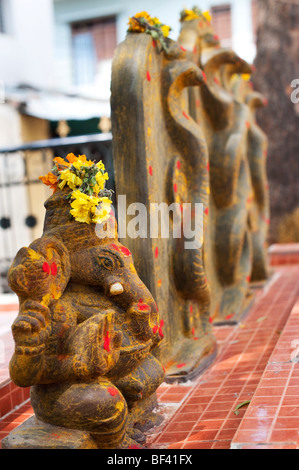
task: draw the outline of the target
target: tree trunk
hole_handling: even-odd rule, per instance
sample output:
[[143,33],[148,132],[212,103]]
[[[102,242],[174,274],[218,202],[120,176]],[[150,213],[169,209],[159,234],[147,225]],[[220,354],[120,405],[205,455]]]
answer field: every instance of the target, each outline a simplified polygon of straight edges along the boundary
[[295,228],[297,213],[293,212],[299,205],[299,108],[299,103],[295,103],[294,97],[299,98],[298,83],[294,89],[291,85],[294,80],[299,78],[299,0],[258,0],[258,19],[257,55],[255,61],[256,71],[253,77],[254,87],[266,96],[269,102],[268,106],[258,111],[258,122],[269,138],[269,146],[267,168],[270,185],[270,194],[272,219],[269,237],[270,242],[286,242],[299,241],[298,224],[294,230],[287,230],[283,219],[293,213]]

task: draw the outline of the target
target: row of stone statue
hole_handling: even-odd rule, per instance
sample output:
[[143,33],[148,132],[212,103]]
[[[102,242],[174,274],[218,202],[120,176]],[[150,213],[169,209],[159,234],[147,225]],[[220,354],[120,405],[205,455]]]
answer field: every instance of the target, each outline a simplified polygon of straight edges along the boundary
[[[249,288],[250,282],[266,280],[268,274],[265,244],[269,220],[269,210],[265,163],[268,140],[255,121],[255,109],[265,104],[263,97],[252,90],[245,74],[252,74],[252,67],[230,50],[221,48],[208,17],[196,9],[182,13],[181,34],[176,42],[168,38],[169,28],[143,12],[131,18],[127,38],[117,47],[113,63],[111,90],[111,111],[116,191],[117,195],[126,195],[127,205],[141,203],[149,210],[151,203],[166,203],[182,210],[182,225],[186,216],[199,229],[195,234],[196,245],[186,250],[187,235],[163,237],[125,237],[119,241],[114,217],[109,215],[100,227],[108,236],[100,236],[93,219],[83,218],[83,208],[91,201],[76,190],[71,212],[78,218],[70,217],[70,190],[80,183],[86,189],[85,177],[79,178],[83,160],[69,157],[71,168],[57,159],[54,174],[46,180],[55,187],[55,193],[45,202],[46,218],[42,237],[19,251],[9,272],[10,285],[20,298],[20,312],[12,327],[16,347],[9,366],[12,380],[21,387],[31,386],[31,402],[36,415],[3,440],[3,448],[141,448],[147,430],[161,422],[159,414],[153,411],[156,405],[155,391],[162,382],[192,379],[209,366],[215,357],[217,348],[212,325],[237,323],[253,300]],[[196,205],[203,207],[203,216],[197,224]],[[101,179],[93,172],[94,166],[90,163],[90,173],[99,186]],[[56,175],[64,173],[65,182],[57,187]],[[170,228],[175,224],[175,213],[170,218]]]

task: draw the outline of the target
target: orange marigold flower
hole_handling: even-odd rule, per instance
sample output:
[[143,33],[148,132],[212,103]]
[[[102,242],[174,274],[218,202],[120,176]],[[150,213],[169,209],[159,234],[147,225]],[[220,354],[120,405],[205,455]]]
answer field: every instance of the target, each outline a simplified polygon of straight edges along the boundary
[[60,157],[55,157],[57,158],[53,158],[55,159],[53,160],[56,165],[59,166],[59,165],[64,166],[69,166],[69,163],[65,161],[65,160]]
[[48,174],[44,176],[40,176],[39,178],[45,185],[50,186],[53,190],[54,194],[56,192],[57,188],[57,183],[58,183],[56,175],[52,174],[54,173],[49,172]]
[[71,162],[71,164],[77,161],[78,159],[73,153],[69,153],[66,157],[70,164]]

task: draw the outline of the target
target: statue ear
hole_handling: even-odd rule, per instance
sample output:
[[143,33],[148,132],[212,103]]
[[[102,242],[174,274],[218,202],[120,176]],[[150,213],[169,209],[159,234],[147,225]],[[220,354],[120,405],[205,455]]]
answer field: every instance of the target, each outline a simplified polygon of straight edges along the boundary
[[18,295],[21,300],[30,299],[42,303],[47,307],[53,301],[57,300],[63,293],[69,281],[71,272],[71,267],[69,254],[65,245],[58,238],[45,236],[40,238],[35,241],[28,247],[23,247],[17,254],[8,274],[8,278],[9,284],[13,291]]

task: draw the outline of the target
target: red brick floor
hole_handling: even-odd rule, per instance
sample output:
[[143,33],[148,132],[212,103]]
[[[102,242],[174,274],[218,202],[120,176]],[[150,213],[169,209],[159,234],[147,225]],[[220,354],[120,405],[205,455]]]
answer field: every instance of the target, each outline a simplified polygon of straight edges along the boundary
[[266,449],[277,448],[298,448],[299,440],[299,363],[299,300],[292,310],[291,314],[266,367],[249,407],[239,428],[232,441],[232,447],[242,449],[262,448]]
[[[272,279],[264,288],[258,290],[255,302],[247,316],[239,325],[227,327],[215,327],[214,331],[218,341],[219,349],[217,358],[211,367],[196,380],[182,384],[164,384],[158,389],[159,411],[166,418],[161,426],[148,436],[147,444],[150,449],[166,448],[177,449],[212,449],[247,448],[296,448],[299,428],[299,409],[296,404],[296,397],[299,391],[299,367],[297,363],[290,362],[298,345],[294,346],[297,334],[299,339],[298,307],[293,308],[299,298],[299,265],[276,266]],[[0,420],[0,440],[19,424],[33,414],[29,402],[22,407],[15,409]],[[241,407],[236,415],[236,407],[247,400],[251,402]]]
[[[158,391],[159,401],[169,419],[156,433],[149,437],[149,448],[192,449],[229,449],[237,432],[244,420],[246,410],[251,404],[245,405],[238,410],[239,414],[235,414],[236,407],[243,402],[254,400],[254,407],[262,403],[267,405],[268,412],[261,421],[256,421],[256,428],[252,431],[258,435],[259,441],[271,425],[270,420],[273,416],[281,417],[295,409],[294,400],[286,411],[284,407],[289,395],[285,396],[286,380],[298,378],[298,364],[291,363],[295,375],[286,375],[282,374],[279,387],[277,382],[274,387],[265,387],[267,398],[254,395],[260,393],[259,384],[264,372],[276,367],[271,361],[289,361],[291,352],[288,337],[282,334],[286,322],[295,303],[299,296],[299,266],[276,267],[274,276],[268,285],[257,294],[258,297],[245,320],[239,325],[231,327],[218,327],[214,329],[220,349],[217,359],[211,368],[195,381],[185,385],[162,385]],[[291,415],[298,419],[292,421],[292,448],[294,448],[294,437],[299,428],[299,408]],[[299,330],[294,328],[296,324],[292,323],[294,336],[299,335]],[[280,446],[289,445],[289,441],[283,441]],[[278,439],[278,435],[274,433],[271,440]],[[276,428],[282,425],[283,421],[279,420]],[[294,392],[299,390],[294,385]],[[280,349],[285,348],[287,342],[288,349]]]

